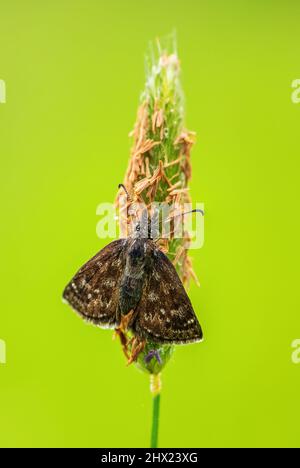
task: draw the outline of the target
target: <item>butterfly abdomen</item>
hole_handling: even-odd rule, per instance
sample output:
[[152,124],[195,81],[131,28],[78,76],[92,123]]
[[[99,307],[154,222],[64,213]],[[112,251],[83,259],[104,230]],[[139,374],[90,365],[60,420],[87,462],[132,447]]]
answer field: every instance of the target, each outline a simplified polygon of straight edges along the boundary
[[142,296],[145,280],[147,273],[148,258],[146,250],[146,243],[144,239],[128,240],[128,252],[126,258],[126,263],[120,286],[120,297],[119,304],[122,315],[125,315],[133,309],[136,309]]

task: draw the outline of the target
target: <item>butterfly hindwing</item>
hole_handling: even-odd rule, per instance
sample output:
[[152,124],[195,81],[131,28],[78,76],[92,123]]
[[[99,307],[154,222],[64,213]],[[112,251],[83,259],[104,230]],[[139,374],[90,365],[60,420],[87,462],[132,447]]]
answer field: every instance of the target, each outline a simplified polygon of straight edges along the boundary
[[146,281],[142,297],[137,309],[136,319],[133,325],[133,330],[136,335],[158,343],[175,343],[180,344],[199,341],[202,339],[202,331],[199,323],[183,285],[177,273],[175,268],[168,258],[160,251],[152,241],[148,241],[152,245],[153,266]]
[[64,299],[71,305],[74,310],[87,320],[92,322],[97,325],[112,328],[117,325],[117,314],[119,295],[118,293],[120,280],[123,270],[123,257],[122,252],[127,240],[122,239],[111,242],[99,252],[80,269],[65,289],[63,295]]

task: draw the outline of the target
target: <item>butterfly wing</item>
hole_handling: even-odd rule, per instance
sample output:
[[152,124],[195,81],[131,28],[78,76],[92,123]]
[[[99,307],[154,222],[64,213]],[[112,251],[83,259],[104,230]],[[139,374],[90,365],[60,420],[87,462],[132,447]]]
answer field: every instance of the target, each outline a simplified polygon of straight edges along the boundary
[[126,244],[126,239],[120,239],[109,244],[99,252],[80,269],[64,290],[63,297],[70,306],[86,320],[90,321],[99,326],[113,328],[117,323],[117,312],[119,297],[119,291],[118,287],[123,269],[123,258],[122,251]]
[[172,343],[177,344],[181,344],[199,341],[202,339],[202,330],[187,294],[174,266],[169,260],[156,246],[152,241],[150,241],[152,248],[153,267],[149,274],[145,286],[142,297],[136,312],[136,319],[132,327],[135,334],[139,337],[163,344]]

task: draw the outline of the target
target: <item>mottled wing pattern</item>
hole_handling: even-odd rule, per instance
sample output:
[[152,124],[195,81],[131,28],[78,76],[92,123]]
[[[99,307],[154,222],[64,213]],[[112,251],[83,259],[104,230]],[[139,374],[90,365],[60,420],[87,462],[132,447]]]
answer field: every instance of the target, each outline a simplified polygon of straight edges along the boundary
[[152,244],[153,266],[146,281],[142,297],[136,312],[136,319],[132,328],[137,336],[162,344],[169,343],[181,344],[199,341],[202,339],[202,331],[199,323],[183,285],[177,273],[175,268],[169,260],[156,246],[152,241],[148,241]]
[[122,252],[127,240],[121,239],[112,242],[99,252],[80,269],[64,290],[63,297],[72,307],[76,311],[85,319],[103,327],[109,327],[113,328],[117,323],[117,311],[119,296],[119,284],[123,269],[123,259]]

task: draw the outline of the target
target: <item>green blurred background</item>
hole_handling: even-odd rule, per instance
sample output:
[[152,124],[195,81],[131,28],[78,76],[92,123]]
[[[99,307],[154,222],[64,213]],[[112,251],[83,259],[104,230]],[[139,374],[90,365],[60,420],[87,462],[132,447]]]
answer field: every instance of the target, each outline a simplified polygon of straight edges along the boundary
[[130,145],[128,134],[133,125],[144,80],[144,56],[149,40],[176,29],[183,71],[182,80],[186,98],[187,126],[198,133],[198,142],[193,152],[193,176],[191,191],[194,201],[205,202],[205,247],[192,253],[201,288],[192,285],[189,293],[206,335],[203,343],[179,348],[163,373],[160,445],[172,447],[233,446],[299,446],[299,399],[300,365],[293,364],[291,342],[300,336],[299,295],[299,150],[300,104],[291,103],[291,82],[300,77],[299,1],[245,0],[241,1],[195,0],[32,1],[0,0],[0,76],[7,84],[7,103],[0,105],[1,203],[1,295],[0,336],[7,344],[7,364],[0,364],[0,446],[53,446],[148,447],[152,409],[148,377],[132,366],[127,369],[118,343],[112,341],[112,333],[85,324],[60,300],[63,287],[77,269],[107,242],[96,237],[96,206],[101,202],[112,202],[127,165]]

